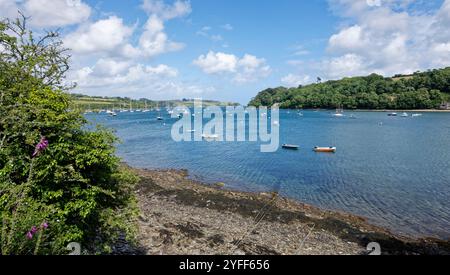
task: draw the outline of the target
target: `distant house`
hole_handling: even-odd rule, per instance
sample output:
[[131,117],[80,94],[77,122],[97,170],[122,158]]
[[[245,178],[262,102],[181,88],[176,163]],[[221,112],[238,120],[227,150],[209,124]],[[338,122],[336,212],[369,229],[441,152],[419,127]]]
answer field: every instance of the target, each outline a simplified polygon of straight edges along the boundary
[[445,110],[450,110],[450,102],[445,102],[447,103],[442,103],[440,107],[440,109]]

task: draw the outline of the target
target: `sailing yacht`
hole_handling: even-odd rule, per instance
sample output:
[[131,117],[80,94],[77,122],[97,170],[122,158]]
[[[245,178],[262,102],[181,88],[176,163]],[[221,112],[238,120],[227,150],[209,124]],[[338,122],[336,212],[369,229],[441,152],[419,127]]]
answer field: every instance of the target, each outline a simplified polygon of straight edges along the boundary
[[342,107],[338,107],[336,110],[336,113],[332,115],[334,116],[332,117],[337,117],[337,118],[346,116],[344,115],[344,111]]
[[132,100],[130,100],[130,113],[134,113],[134,110],[132,108]]
[[148,109],[147,101],[145,99],[145,110],[144,108],[143,113],[147,113],[151,111]]
[[159,113],[158,118],[157,116],[157,120],[161,121],[164,120],[162,116],[161,115],[161,109],[159,108],[159,104],[158,102],[158,106],[157,110]]

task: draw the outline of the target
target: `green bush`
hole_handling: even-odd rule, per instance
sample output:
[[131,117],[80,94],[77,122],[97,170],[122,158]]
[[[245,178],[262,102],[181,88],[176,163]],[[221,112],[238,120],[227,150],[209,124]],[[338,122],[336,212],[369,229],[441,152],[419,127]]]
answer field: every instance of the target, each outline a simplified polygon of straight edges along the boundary
[[[115,155],[114,143],[118,142],[112,133],[104,129],[88,130],[87,122],[81,114],[71,109],[71,102],[67,91],[70,87],[64,86],[64,76],[69,67],[69,58],[56,33],[49,33],[40,40],[36,40],[26,26],[26,18],[22,17],[13,22],[6,20],[0,23],[0,97],[0,254],[67,254],[66,247],[68,243],[79,242],[86,251],[98,253],[108,251],[115,239],[124,234],[131,238],[135,232],[134,218],[137,210],[133,189],[138,178],[121,166],[120,161]],[[38,151],[36,145],[43,140],[48,141],[48,147],[42,146]]]

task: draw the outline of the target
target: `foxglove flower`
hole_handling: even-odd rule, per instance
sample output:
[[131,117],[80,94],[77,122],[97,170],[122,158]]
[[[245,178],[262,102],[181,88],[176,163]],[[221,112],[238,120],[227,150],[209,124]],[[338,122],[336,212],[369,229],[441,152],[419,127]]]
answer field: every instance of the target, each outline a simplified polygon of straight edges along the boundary
[[38,228],[37,230],[36,226],[33,226],[30,231],[33,235],[38,232]]
[[49,144],[48,140],[44,137],[42,137],[39,143],[36,145],[35,150],[32,157],[34,158],[35,157],[45,150],[49,145]]
[[45,222],[41,224],[41,228],[46,229],[48,228],[48,224],[49,223]]

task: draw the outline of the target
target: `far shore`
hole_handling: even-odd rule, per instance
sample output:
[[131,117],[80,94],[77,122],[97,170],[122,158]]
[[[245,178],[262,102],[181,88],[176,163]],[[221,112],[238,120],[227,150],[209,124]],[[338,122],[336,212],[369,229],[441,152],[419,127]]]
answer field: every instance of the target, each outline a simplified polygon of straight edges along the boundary
[[190,179],[187,170],[160,170],[132,169],[141,179],[136,191],[140,213],[139,222],[139,239],[140,253],[151,255],[321,255],[355,255],[368,254],[367,245],[374,242],[380,244],[382,253],[394,255],[442,254],[450,255],[450,241],[430,238],[417,239],[393,234],[389,230],[370,224],[365,218],[337,211],[329,211],[281,197],[276,193],[250,193],[228,190],[223,183],[209,185]]
[[[344,112],[394,112],[398,112],[396,113],[403,112],[407,112],[414,113],[412,112],[421,113],[450,113],[450,108],[449,110],[439,109],[426,109],[406,110],[388,110],[368,109],[344,109]],[[313,111],[335,111],[335,109],[281,109],[284,110],[294,110]]]

